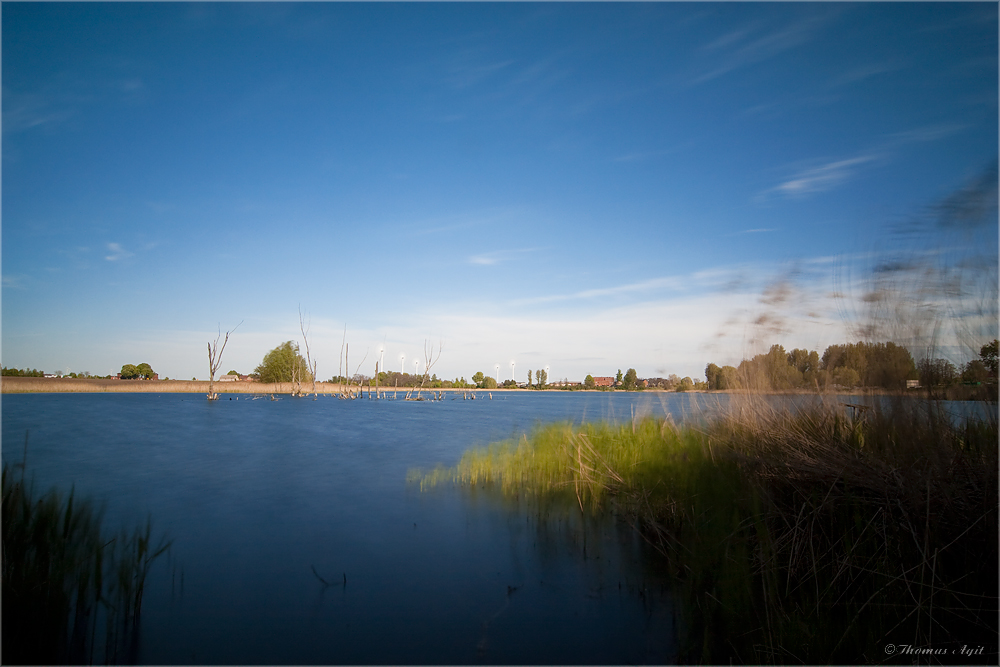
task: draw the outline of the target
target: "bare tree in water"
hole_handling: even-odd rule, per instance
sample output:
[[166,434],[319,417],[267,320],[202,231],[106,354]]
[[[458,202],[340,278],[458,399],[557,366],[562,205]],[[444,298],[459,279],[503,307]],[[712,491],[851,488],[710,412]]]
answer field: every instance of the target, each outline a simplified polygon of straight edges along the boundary
[[218,398],[214,391],[214,376],[221,365],[222,354],[227,343],[230,335],[233,332],[244,322],[242,320],[234,329],[226,332],[221,348],[219,348],[219,340],[222,336],[221,327],[219,329],[219,334],[214,342],[208,342],[208,356],[210,372],[210,384],[208,394],[208,400],[215,400]]
[[[440,342],[436,357],[434,354],[433,346],[425,340],[424,352],[425,360],[425,371],[421,379],[419,386],[415,387],[418,395],[423,388],[430,376],[430,371],[440,358],[442,346]],[[406,394],[406,399],[410,399],[414,390],[412,389]]]
[[[310,349],[307,336],[308,334],[308,327],[304,325],[301,307],[299,309],[300,329],[303,339],[306,352],[307,367],[312,375],[312,392],[316,394],[316,374],[317,366],[315,361],[311,360]],[[302,393],[300,389],[298,393]]]

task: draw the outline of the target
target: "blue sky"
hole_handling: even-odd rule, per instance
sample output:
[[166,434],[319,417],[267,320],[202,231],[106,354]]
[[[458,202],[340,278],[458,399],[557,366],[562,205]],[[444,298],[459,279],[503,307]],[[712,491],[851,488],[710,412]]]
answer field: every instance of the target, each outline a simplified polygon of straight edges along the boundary
[[998,160],[998,12],[996,3],[363,4],[2,3],[2,358],[6,366],[107,374],[127,363],[149,362],[162,376],[207,378],[206,341],[242,322],[226,350],[223,367],[249,373],[281,341],[299,338],[299,308],[306,315],[321,379],[336,374],[345,325],[354,367],[369,352],[363,371],[370,374],[381,348],[389,370],[423,359],[424,340],[443,349],[436,373],[449,378],[500,369],[500,380],[548,365],[551,379],[637,368],[640,377],[702,375],[706,362],[730,363],[773,342],[819,350],[853,336],[868,269],[888,254],[984,258],[996,276],[997,218],[958,233],[927,225],[918,243],[899,231],[975,181]]

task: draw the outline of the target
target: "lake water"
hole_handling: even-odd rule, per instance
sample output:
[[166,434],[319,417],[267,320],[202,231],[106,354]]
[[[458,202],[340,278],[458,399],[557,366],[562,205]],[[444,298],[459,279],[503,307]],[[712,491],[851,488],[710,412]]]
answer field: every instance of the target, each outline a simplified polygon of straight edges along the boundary
[[[669,581],[658,579],[643,540],[613,517],[585,518],[578,511],[543,509],[506,500],[489,491],[446,486],[425,492],[406,482],[407,471],[454,465],[468,447],[517,436],[543,421],[627,420],[668,411],[676,421],[698,418],[727,400],[724,395],[603,393],[495,393],[492,401],[481,391],[479,400],[466,401],[458,394],[440,402],[313,399],[251,400],[246,395],[209,403],[201,394],[11,394],[2,397],[3,456],[6,463],[20,463],[28,430],[27,469],[37,491],[71,488],[104,504],[108,531],[152,517],[155,530],[175,540],[169,558],[158,561],[147,582],[137,660],[155,664],[566,664],[670,663],[676,651],[677,628]],[[973,404],[954,404],[956,415],[984,409]]]
[[425,492],[405,481],[408,470],[455,464],[468,447],[519,435],[540,421],[618,419],[669,410],[678,422],[718,399],[674,394],[659,396],[616,393],[495,393],[492,401],[481,391],[478,399],[423,402],[320,399],[234,400],[205,401],[203,394],[54,394],[2,396],[3,456],[7,463],[20,463],[28,430],[27,469],[37,491],[71,488],[104,504],[106,530],[153,518],[154,530],[175,540],[169,558],[158,561],[146,584],[139,647],[139,662],[167,664],[385,664],[565,663],[610,664],[671,662],[677,642],[669,582],[657,580],[642,563],[651,555],[632,529],[611,518],[583,518],[578,511],[547,511],[503,501],[493,493],[448,486]]

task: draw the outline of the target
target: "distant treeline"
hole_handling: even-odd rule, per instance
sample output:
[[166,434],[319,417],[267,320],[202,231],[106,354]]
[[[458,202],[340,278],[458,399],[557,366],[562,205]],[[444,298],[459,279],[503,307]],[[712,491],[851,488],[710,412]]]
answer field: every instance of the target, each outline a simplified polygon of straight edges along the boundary
[[959,370],[950,361],[938,358],[915,361],[907,348],[892,342],[876,343],[861,342],[828,346],[821,358],[817,351],[798,349],[788,352],[780,345],[773,345],[768,352],[742,361],[738,367],[708,364],[705,373],[710,390],[748,389],[753,390],[781,390],[801,388],[823,388],[835,386],[847,388],[868,387],[894,390],[906,388],[908,380],[915,380],[925,387],[944,387],[963,382],[973,384],[997,381],[997,339],[982,346],[979,358],[971,360]]
[[[484,376],[480,371],[473,376],[472,382],[466,380],[464,376],[455,378],[451,380],[438,378],[437,374],[432,374],[423,387],[428,389],[453,388],[466,389],[481,388],[490,389],[498,386],[493,378]],[[378,372],[378,386],[387,388],[398,387],[402,388],[413,387],[419,387],[423,378],[423,374],[412,374],[388,371],[390,372]],[[329,383],[349,383],[368,386],[375,383],[375,377],[362,374],[357,374],[352,377],[336,376],[330,378]],[[499,387],[517,387],[516,383],[511,380],[506,380]]]
[[44,377],[44,372],[36,369],[21,369],[2,367],[2,376],[25,377]]
[[[36,369],[22,369],[2,367],[2,376],[23,377],[45,377],[44,372]],[[55,373],[56,377],[79,378],[108,379],[114,376],[109,375],[105,376],[92,375],[88,372],[79,373],[71,372],[64,375],[60,370]]]

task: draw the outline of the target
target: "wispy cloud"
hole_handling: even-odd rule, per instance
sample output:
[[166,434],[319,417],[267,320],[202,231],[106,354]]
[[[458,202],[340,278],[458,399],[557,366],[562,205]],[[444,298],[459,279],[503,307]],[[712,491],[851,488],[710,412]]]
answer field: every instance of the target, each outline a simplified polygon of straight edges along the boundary
[[130,257],[134,254],[126,249],[118,243],[108,243],[107,248],[110,253],[104,257],[108,261],[116,261]]
[[776,228],[757,228],[753,229],[749,229],[738,232],[739,234],[762,233],[775,232],[779,230]]
[[888,135],[885,145],[890,148],[901,147],[909,144],[931,142],[949,137],[965,129],[968,125],[960,124],[935,124],[895,133]]
[[470,87],[485,81],[496,74],[510,67],[515,62],[511,59],[489,62],[474,63],[472,54],[468,54],[455,60],[446,80],[453,86],[460,89]]
[[896,63],[887,61],[878,63],[871,63],[851,69],[834,78],[828,85],[829,88],[837,88],[847,86],[883,74],[899,70],[900,66]]
[[2,275],[2,285],[3,289],[26,289],[27,276],[23,275]]
[[487,209],[473,212],[403,223],[396,228],[409,237],[446,233],[483,226],[491,225],[508,220],[514,216],[524,212],[515,207],[507,209]]
[[3,115],[3,129],[5,133],[22,131],[48,124],[61,122],[69,118],[72,114],[64,100],[57,100],[54,96],[35,93],[20,93],[9,90],[5,87],[3,91],[4,104]]
[[675,152],[684,147],[691,145],[691,141],[684,144],[665,149],[648,151],[636,151],[619,155],[613,158],[613,162],[633,162],[644,161],[658,158]]
[[825,21],[825,17],[811,16],[801,20],[763,33],[758,22],[729,32],[714,39],[703,47],[703,52],[709,53],[709,59],[714,61],[704,71],[693,78],[693,83],[697,84],[704,83],[723,76],[737,70],[751,66],[779,56],[792,49],[809,41],[817,30]]
[[410,232],[409,236],[420,236],[427,235],[450,232],[462,229],[472,228],[486,224],[488,220],[473,220],[465,222],[446,225],[442,225],[414,230]]
[[528,248],[508,250],[503,250],[475,255],[469,258],[468,262],[476,265],[489,266],[512,260],[522,254],[540,251],[542,248],[535,247],[533,248]]
[[572,293],[549,295],[514,300],[508,305],[527,305],[575,300],[588,299],[631,293],[659,290],[679,291],[683,289],[687,283],[684,278],[673,276],[669,277],[661,277],[639,282],[602,288],[584,290]]
[[48,81],[38,82],[35,90],[14,90],[4,85],[3,90],[3,111],[2,116],[4,133],[26,131],[37,127],[62,123],[73,117],[80,109],[99,101],[136,101],[146,90],[142,78],[98,77],[94,79],[63,73]]
[[947,138],[965,129],[966,125],[953,123],[929,125],[887,135],[870,150],[853,157],[828,162],[799,170],[781,183],[759,194],[756,199],[761,202],[773,197],[802,197],[830,190],[847,182],[864,166],[882,160],[887,160],[895,153],[913,144],[932,142]]
[[869,154],[831,162],[799,171],[787,180],[759,195],[757,199],[766,199],[773,196],[784,197],[800,197],[830,190],[849,180],[861,166],[875,161],[879,156],[875,154]]

